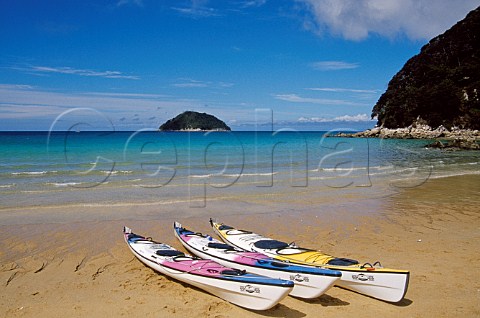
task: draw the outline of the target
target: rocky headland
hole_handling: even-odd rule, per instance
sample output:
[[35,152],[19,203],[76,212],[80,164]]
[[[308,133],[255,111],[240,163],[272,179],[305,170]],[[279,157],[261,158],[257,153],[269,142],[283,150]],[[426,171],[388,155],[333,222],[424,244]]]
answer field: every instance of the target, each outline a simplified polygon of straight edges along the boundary
[[478,7],[444,33],[432,39],[428,44],[424,45],[419,53],[408,60],[400,71],[390,80],[387,90],[381,96],[372,111],[372,118],[377,118],[377,127],[358,133],[340,133],[335,136],[348,137],[361,137],[436,140],[425,146],[444,149],[480,149],[480,78],[480,7]]
[[[394,75],[388,84],[387,90],[380,97],[372,111],[372,118],[377,118],[377,127],[396,128],[408,127],[419,120],[432,127],[445,127],[452,131],[454,127],[475,130],[480,130],[480,6],[444,33],[434,38],[421,48],[420,53],[409,59],[398,73]],[[444,132],[440,128],[438,133]]]

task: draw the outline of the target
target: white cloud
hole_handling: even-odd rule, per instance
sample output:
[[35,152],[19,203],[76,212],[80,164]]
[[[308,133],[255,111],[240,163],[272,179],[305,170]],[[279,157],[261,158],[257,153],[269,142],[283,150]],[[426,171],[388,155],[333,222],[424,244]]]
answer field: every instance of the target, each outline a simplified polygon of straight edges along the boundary
[[371,121],[372,119],[366,114],[357,114],[357,115],[350,116],[352,115],[347,115],[339,116],[334,118],[334,121],[343,121],[354,122],[367,121]]
[[211,7],[207,7],[208,1],[209,0],[191,0],[189,5],[188,6],[180,7],[174,7],[170,8],[172,9],[184,15],[185,15],[196,18],[208,17],[219,16],[219,14],[217,10]]
[[177,83],[172,84],[173,87],[182,88],[228,88],[234,86],[234,84],[233,83],[225,82],[219,82],[201,81],[193,79],[185,78],[180,78]]
[[0,84],[0,120],[5,119],[25,119],[46,118],[58,115],[68,109],[79,107],[85,107],[94,108],[111,115],[113,118],[129,117],[133,109],[146,117],[151,117],[153,112],[165,109],[173,113],[182,110],[186,104],[195,105],[195,102],[171,98],[162,95],[148,94],[127,94],[105,93],[63,93],[47,91],[31,87],[27,85],[18,85]]
[[[3,129],[26,130],[47,130],[55,118],[63,113],[78,109],[92,109],[112,121],[116,130],[127,130],[145,128],[156,128],[156,125],[173,117],[186,110],[205,111],[206,101],[177,97],[170,95],[138,93],[92,92],[66,92],[50,91],[28,85],[0,84],[0,119]],[[213,101],[208,101],[208,112],[216,115],[226,121],[233,119],[243,122],[252,118],[251,108],[241,103],[217,103]],[[85,122],[94,121],[96,118],[88,118],[88,113],[78,120]],[[70,114],[77,116],[83,112],[74,111]]]
[[132,4],[137,6],[142,7],[144,6],[143,1],[144,0],[120,0],[117,2],[117,6],[120,7],[126,5]]
[[231,87],[235,85],[234,83],[226,82],[220,82],[219,81],[218,86],[223,88],[227,88]]
[[364,104],[358,103],[346,100],[332,99],[313,98],[307,97],[302,97],[296,94],[275,94],[274,98],[285,101],[296,103],[307,103],[325,105],[329,106],[333,105],[354,106],[367,106]]
[[208,87],[210,83],[209,82],[205,82],[189,79],[191,80],[186,80],[181,82],[172,84],[172,86],[180,88],[199,88]]
[[249,0],[251,1],[246,1],[243,3],[243,7],[245,8],[250,7],[259,7],[263,5],[268,1],[266,0]]
[[306,88],[306,90],[319,91],[325,92],[342,93],[350,93],[369,94],[376,94],[380,92],[379,90],[372,90],[360,89],[340,88],[335,88],[321,87],[317,88],[313,87],[315,88]]
[[311,19],[305,22],[306,26],[321,34],[327,32],[351,40],[362,40],[373,34],[391,38],[404,35],[413,40],[427,40],[447,30],[458,21],[464,18],[468,12],[479,6],[478,0],[457,0],[453,1],[437,0],[297,0],[297,2],[303,3],[311,14]]
[[338,122],[365,122],[372,121],[368,115],[366,114],[359,114],[355,115],[347,115],[339,116],[331,118],[313,117],[300,117],[297,122],[306,123],[317,123]]
[[34,89],[34,87],[30,85],[12,84],[0,84],[0,90],[23,90]]
[[359,67],[359,63],[352,63],[341,61],[319,61],[311,64],[312,68],[323,71],[338,70],[350,69],[354,69]]
[[93,77],[99,77],[117,79],[129,79],[136,80],[141,79],[137,76],[125,75],[118,71],[97,71],[86,69],[76,69],[69,67],[60,67],[38,66],[33,66],[24,70],[32,72],[45,73],[54,73],[75,75]]
[[106,92],[108,93],[98,92],[86,92],[88,93],[83,93],[84,95],[97,96],[111,97],[130,98],[151,99],[166,98],[171,97],[170,95],[156,94],[150,94],[130,93],[112,93]]

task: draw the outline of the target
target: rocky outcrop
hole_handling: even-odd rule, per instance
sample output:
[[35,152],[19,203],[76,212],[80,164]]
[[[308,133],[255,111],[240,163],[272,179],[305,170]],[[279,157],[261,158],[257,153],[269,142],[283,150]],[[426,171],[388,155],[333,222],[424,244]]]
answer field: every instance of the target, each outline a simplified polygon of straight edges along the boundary
[[377,127],[362,132],[354,133],[339,133],[334,136],[339,137],[365,138],[404,139],[435,139],[437,140],[426,147],[445,149],[453,148],[460,149],[469,149],[480,150],[480,146],[478,142],[480,141],[480,130],[461,129],[457,127],[453,127],[449,130],[442,126],[432,129],[429,125],[416,123],[408,127],[392,129],[392,128]]
[[335,136],[342,137],[363,137],[384,138],[407,139],[435,139],[440,138],[448,140],[453,140],[457,139],[464,140],[480,140],[480,131],[478,130],[462,129],[454,127],[450,130],[442,126],[434,129],[427,125],[416,126],[412,125],[405,128],[397,128],[393,129],[391,128],[377,127],[362,132],[354,133],[340,133]]
[[428,144],[424,147],[431,148],[435,148],[449,150],[480,150],[480,144],[474,140],[466,140],[454,139],[456,140],[451,140],[446,142],[446,143],[439,140],[437,140],[430,144]]

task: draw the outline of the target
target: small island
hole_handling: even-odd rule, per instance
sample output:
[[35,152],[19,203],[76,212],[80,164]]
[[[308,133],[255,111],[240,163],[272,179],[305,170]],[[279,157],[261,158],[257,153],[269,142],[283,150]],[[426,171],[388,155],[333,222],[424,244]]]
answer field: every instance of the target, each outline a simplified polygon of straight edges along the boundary
[[230,127],[221,120],[212,115],[206,113],[202,113],[191,111],[185,111],[174,118],[170,119],[161,125],[159,128],[160,131],[231,131]]

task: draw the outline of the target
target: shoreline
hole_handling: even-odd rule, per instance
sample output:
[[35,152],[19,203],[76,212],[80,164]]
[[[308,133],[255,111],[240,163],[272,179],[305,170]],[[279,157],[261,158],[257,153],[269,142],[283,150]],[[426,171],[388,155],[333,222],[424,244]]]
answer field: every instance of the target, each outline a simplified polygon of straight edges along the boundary
[[435,141],[425,145],[426,148],[435,148],[449,151],[456,150],[480,150],[480,130],[462,129],[454,127],[450,130],[442,126],[432,129],[430,126],[426,125],[413,124],[408,127],[394,129],[382,127],[377,127],[360,132],[352,133],[338,133],[333,135],[333,137],[360,138],[402,139],[416,139],[429,141],[433,140]]
[[400,139],[419,139],[462,140],[467,140],[476,141],[480,140],[480,130],[465,129],[461,129],[457,127],[452,127],[450,130],[442,126],[440,126],[434,129],[427,125],[423,125],[415,123],[415,124],[402,128],[394,128],[376,127],[359,132],[351,133],[340,133],[333,135],[336,137],[359,138],[369,137],[374,138],[382,138],[389,139],[387,138]]
[[[286,241],[295,240],[299,245],[319,249],[336,256],[357,259],[362,262],[381,261],[384,266],[411,270],[411,280],[405,300],[397,304],[386,303],[335,287],[317,299],[305,300],[287,297],[280,304],[265,312],[248,311],[201,291],[158,274],[144,266],[131,255],[122,239],[121,230],[123,225],[127,225],[136,231],[177,247],[182,246],[174,238],[171,227],[174,219],[197,231],[212,233],[205,216],[190,212],[179,217],[176,205],[169,208],[172,213],[150,215],[154,210],[140,207],[128,215],[128,209],[118,212],[113,208],[90,209],[98,212],[98,219],[82,219],[83,209],[71,209],[70,215],[79,217],[64,222],[8,225],[2,224],[0,228],[1,259],[0,280],[5,285],[0,294],[0,312],[9,317],[53,316],[60,311],[65,315],[87,317],[134,315],[157,316],[228,317],[241,315],[245,317],[316,317],[320,312],[331,317],[384,315],[389,317],[422,316],[427,312],[437,316],[479,316],[480,279],[474,276],[468,282],[463,279],[465,264],[478,264],[480,257],[474,251],[480,250],[480,220],[478,190],[480,175],[466,175],[430,180],[419,187],[405,190],[392,196],[371,201],[378,205],[373,214],[369,204],[346,204],[339,202],[330,209],[306,195],[303,210],[297,205],[284,204],[282,209],[273,209],[263,215],[256,212],[268,211],[268,205],[264,201],[256,211],[257,201],[242,202],[233,200],[212,206],[209,213],[220,221]],[[230,205],[238,211],[251,208],[251,214],[223,214],[222,209]],[[22,217],[27,218],[35,211],[28,211]],[[451,189],[456,189],[456,196],[452,196]]]
[[[151,189],[118,183],[109,182],[101,188],[77,188],[73,186],[58,187],[53,189],[46,189],[33,192],[22,192],[26,197],[31,196],[29,200],[23,201],[13,201],[5,196],[4,204],[0,206],[0,223],[2,219],[2,214],[14,214],[19,211],[24,214],[38,210],[87,209],[94,209],[111,208],[126,209],[137,206],[145,208],[181,204],[184,209],[210,202],[234,200],[241,198],[249,202],[259,196],[277,197],[286,201],[290,195],[302,195],[309,192],[327,193],[336,190],[334,180],[329,174],[339,173],[332,169],[315,169],[308,171],[308,180],[304,186],[293,186],[298,180],[281,179],[289,176],[287,172],[275,172],[266,176],[281,175],[282,178],[275,179],[271,186],[264,187],[265,180],[256,181],[240,179],[229,187],[225,189],[216,189],[209,184],[207,197],[201,195],[201,188],[206,186],[199,182],[190,185],[186,183],[178,183]],[[418,173],[417,179],[402,179],[400,174],[398,180],[392,178],[398,173],[390,166],[384,167],[361,167],[353,169],[360,174],[348,176],[357,183],[344,187],[340,187],[338,191],[361,191],[357,200],[374,199],[385,195],[386,190],[390,196],[409,187],[415,187],[429,180],[474,175],[479,175],[480,171],[471,168],[457,171],[444,171],[437,174]],[[35,195],[43,198],[50,197],[48,201],[37,203]],[[77,196],[76,200],[60,200],[67,196],[73,197]],[[384,176],[377,177],[377,171],[371,172],[374,168],[379,170]],[[139,196],[141,190],[148,191],[147,195]],[[474,167],[479,164],[475,162],[466,165]],[[112,198],[109,200],[101,199],[107,195]],[[182,187],[187,192],[179,194]],[[160,194],[155,199],[154,191]],[[369,186],[361,183],[371,182]],[[193,191],[187,188],[194,186]],[[97,193],[105,193],[98,197]],[[315,173],[323,175],[318,177]],[[272,193],[272,187],[276,187]],[[22,194],[21,190],[18,194]]]

